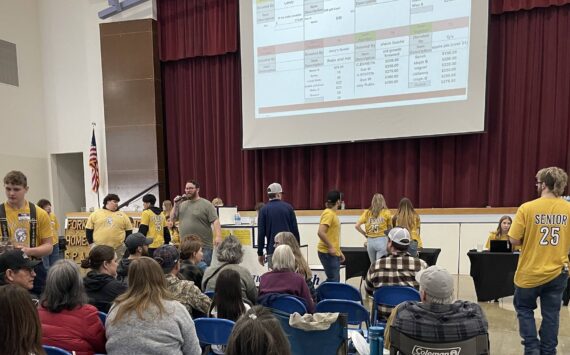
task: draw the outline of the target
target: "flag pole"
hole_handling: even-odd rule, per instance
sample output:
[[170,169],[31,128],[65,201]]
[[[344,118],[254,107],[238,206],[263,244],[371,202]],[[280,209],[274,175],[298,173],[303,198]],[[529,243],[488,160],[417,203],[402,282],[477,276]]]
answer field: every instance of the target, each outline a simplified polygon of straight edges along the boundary
[[[97,193],[96,191],[97,197],[97,208],[100,208],[101,204],[100,203],[100,199],[99,188],[97,188]],[[96,125],[96,122],[92,121],[94,122],[91,122],[93,131],[93,135],[94,134]]]

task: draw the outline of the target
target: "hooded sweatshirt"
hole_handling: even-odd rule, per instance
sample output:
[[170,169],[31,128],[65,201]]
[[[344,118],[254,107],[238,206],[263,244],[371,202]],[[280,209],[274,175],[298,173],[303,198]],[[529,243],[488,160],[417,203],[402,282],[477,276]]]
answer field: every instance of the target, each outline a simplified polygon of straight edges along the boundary
[[170,234],[168,229],[166,226],[166,221],[161,209],[157,207],[153,206],[144,210],[141,216],[141,223],[138,232],[148,237],[153,238],[153,243],[148,247],[151,249],[155,249],[164,244],[169,244],[171,240]]
[[125,292],[127,289],[127,284],[117,280],[109,275],[90,270],[84,278],[84,284],[86,292],[89,298],[89,303],[95,306],[100,312],[108,313],[111,306],[117,296]]

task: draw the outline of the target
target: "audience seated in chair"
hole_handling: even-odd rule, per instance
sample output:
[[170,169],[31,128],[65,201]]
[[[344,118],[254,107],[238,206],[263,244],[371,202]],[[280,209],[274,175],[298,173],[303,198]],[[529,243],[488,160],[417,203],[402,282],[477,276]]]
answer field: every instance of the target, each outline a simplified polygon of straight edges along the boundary
[[[426,262],[416,257],[411,256],[407,251],[411,241],[410,233],[404,228],[395,227],[390,230],[388,234],[388,255],[381,258],[371,265],[366,277],[365,288],[366,292],[372,297],[374,290],[382,286],[391,286],[395,285],[415,287],[417,289],[419,286],[415,278],[416,273],[423,269],[427,268]],[[386,320],[389,316],[393,308],[379,304],[378,310],[379,320]]]
[[256,303],[257,295],[257,288],[253,280],[253,277],[247,269],[239,265],[242,262],[244,254],[243,247],[238,239],[234,236],[230,235],[222,241],[216,251],[217,259],[219,263],[213,264],[207,269],[203,277],[202,288],[203,291],[211,291],[215,290],[216,280],[222,270],[229,269],[237,271],[240,276],[242,292],[242,298],[252,305]]
[[128,282],[128,274],[129,266],[132,261],[141,257],[142,256],[149,256],[149,245],[152,244],[153,240],[152,238],[148,238],[140,233],[133,233],[128,236],[125,241],[126,248],[127,250],[124,256],[117,255],[120,259],[120,261],[117,270],[117,278],[122,281],[126,283]]
[[[42,267],[41,261],[36,260],[32,260],[27,256],[26,256],[21,249],[14,249],[12,250],[8,250],[0,254],[0,285],[15,284],[29,291],[33,289],[34,285],[34,281],[36,274],[34,270],[37,266]],[[30,295],[33,299],[37,299],[36,295],[30,293]]]
[[43,355],[42,342],[42,332],[41,325],[36,308],[26,289],[18,285],[12,284],[0,286],[0,353],[14,355]]
[[202,246],[202,241],[200,237],[193,234],[194,235],[185,236],[180,246],[180,253],[181,263],[179,277],[183,278],[186,280],[193,281],[195,285],[201,288],[204,272],[208,266],[202,259],[203,255]]
[[454,285],[452,276],[444,269],[438,266],[432,266],[416,274],[416,278],[420,286],[421,302],[404,302],[396,307],[388,320],[385,330],[385,348],[390,350],[390,328],[394,328],[413,339],[434,343],[454,342],[468,339],[488,332],[488,325],[485,315],[478,304],[466,301],[453,301]]
[[126,283],[116,280],[118,263],[115,251],[112,247],[104,245],[97,245],[90,250],[89,255],[87,259],[82,260],[81,267],[91,269],[83,279],[84,286],[89,299],[89,303],[95,306],[100,312],[108,313],[111,306],[116,297],[126,291],[127,287]]
[[204,316],[208,311],[211,303],[211,299],[207,295],[203,294],[199,288],[191,281],[179,279],[177,276],[180,269],[180,261],[179,253],[175,246],[171,245],[162,245],[155,250],[154,254],[154,258],[161,266],[166,276],[167,287],[174,297],[177,300],[185,306],[192,316]]
[[299,274],[295,272],[295,258],[291,249],[288,245],[279,245],[274,251],[272,259],[273,263],[273,270],[260,276],[259,291],[259,300],[271,294],[289,294],[300,298],[304,300],[309,313],[313,313],[315,309],[315,305],[312,298],[304,278]]
[[99,318],[98,309],[88,303],[88,298],[85,292],[78,266],[71,260],[60,260],[50,267],[47,277],[45,290],[41,297],[40,306],[38,310],[43,330],[43,344],[58,347],[71,352],[75,351],[77,355],[90,355],[96,353],[104,353],[106,340],[104,326]]
[[290,345],[278,320],[272,314],[269,310],[261,306],[254,306],[241,316],[236,323],[229,340],[225,355],[291,355]]
[[108,315],[106,324],[107,342],[106,347],[108,355],[121,354],[142,354],[151,355],[174,354],[183,354],[200,355],[201,351],[193,320],[185,307],[179,302],[173,299],[167,288],[164,274],[159,264],[154,260],[148,257],[142,257],[132,261],[129,267],[129,287],[126,292],[117,298]]

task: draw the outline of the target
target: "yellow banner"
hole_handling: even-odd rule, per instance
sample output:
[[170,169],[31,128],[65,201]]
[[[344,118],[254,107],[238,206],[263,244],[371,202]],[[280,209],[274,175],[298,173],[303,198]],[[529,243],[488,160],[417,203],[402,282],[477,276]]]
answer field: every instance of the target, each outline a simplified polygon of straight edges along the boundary
[[222,238],[225,239],[230,235],[234,235],[238,239],[242,245],[251,247],[253,244],[253,228],[222,228]]

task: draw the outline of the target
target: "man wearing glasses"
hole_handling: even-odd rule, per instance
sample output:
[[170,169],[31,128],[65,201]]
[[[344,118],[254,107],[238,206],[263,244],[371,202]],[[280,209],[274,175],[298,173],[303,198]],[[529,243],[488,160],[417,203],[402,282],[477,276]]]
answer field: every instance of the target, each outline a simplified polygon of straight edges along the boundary
[[[519,332],[522,338],[526,354],[556,354],[559,319],[562,297],[568,278],[570,239],[569,221],[570,215],[570,203],[560,198],[567,184],[568,177],[565,171],[557,167],[540,169],[536,175],[536,187],[539,198],[521,205],[517,211],[514,221],[508,233],[512,245],[522,245],[514,280],[515,286],[514,304],[519,322]],[[538,339],[534,315],[539,296],[541,308],[542,320]]]
[[21,249],[15,249],[13,250],[9,250],[0,255],[0,285],[11,284],[16,284],[28,290],[32,289],[34,285],[34,281],[36,274],[33,269],[42,261],[38,260],[32,260],[26,256]]

